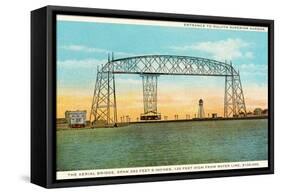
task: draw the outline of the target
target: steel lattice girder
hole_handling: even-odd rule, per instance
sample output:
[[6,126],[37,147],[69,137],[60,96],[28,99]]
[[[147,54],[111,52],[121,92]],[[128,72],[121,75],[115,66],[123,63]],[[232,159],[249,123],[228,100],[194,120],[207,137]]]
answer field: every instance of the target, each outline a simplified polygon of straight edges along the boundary
[[144,110],[144,114],[157,114],[157,79],[158,75],[150,74],[144,74],[140,76],[142,76],[143,86],[143,96]]
[[[100,71],[98,71],[90,115],[90,121],[106,121],[108,124],[117,122],[117,114],[115,90],[115,83],[114,74],[137,74],[146,75],[150,74],[155,76],[158,75],[186,75],[209,76],[225,76],[224,116],[226,117],[235,116],[242,113],[246,116],[246,107],[239,73],[234,69],[232,65],[214,60],[203,58],[187,56],[161,55],[147,55],[145,56],[137,56],[133,57],[109,60],[108,62],[101,67]],[[157,100],[156,104],[152,103],[144,104],[145,108],[145,112],[152,110],[153,111],[157,110]],[[157,99],[157,90],[156,92],[156,101]]]
[[110,71],[116,73],[124,73],[143,74],[148,73],[170,75],[194,75],[217,76],[223,76],[232,75],[232,71],[233,67],[229,64],[209,59],[201,58],[186,56],[159,55],[150,55],[146,56],[141,56],[119,59],[114,60],[109,62],[102,67],[102,71]]

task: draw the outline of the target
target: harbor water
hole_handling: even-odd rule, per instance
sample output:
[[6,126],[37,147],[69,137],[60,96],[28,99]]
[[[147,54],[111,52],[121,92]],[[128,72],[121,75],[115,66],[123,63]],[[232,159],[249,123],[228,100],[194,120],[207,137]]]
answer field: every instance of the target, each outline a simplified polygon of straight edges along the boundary
[[132,124],[124,127],[108,128],[85,129],[57,130],[57,171],[121,168],[133,167],[156,166],[209,163],[245,161],[267,160],[268,152],[268,119],[253,119],[251,120],[230,120],[179,122],[167,122],[136,124]]

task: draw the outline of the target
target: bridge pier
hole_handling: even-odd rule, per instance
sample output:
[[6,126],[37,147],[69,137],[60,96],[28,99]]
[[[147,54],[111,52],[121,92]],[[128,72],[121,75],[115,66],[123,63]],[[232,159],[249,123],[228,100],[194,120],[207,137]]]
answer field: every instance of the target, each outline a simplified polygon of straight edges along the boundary
[[91,109],[90,116],[90,122],[94,121],[93,122],[92,124],[103,126],[117,126],[117,109],[116,104],[115,83],[115,75],[111,71],[103,72],[99,70],[98,69],[97,74],[96,83],[93,96]]
[[240,78],[239,71],[237,74],[233,74],[229,76],[225,76],[225,87],[224,106],[224,117],[243,117],[247,116],[247,114],[244,97],[242,86]]
[[141,77],[142,77],[143,87],[143,99],[144,109],[144,113],[140,115],[140,120],[160,120],[161,118],[160,112],[159,114],[157,111],[157,86],[158,76],[160,75],[152,74],[142,74]]

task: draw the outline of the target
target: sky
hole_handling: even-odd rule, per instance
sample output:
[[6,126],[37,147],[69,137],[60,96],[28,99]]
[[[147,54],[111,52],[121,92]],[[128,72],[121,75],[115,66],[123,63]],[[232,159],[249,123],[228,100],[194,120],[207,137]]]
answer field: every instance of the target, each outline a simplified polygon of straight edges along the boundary
[[[89,115],[95,83],[98,65],[106,64],[108,53],[114,52],[115,59],[132,56],[156,54],[183,55],[208,58],[223,61],[231,61],[235,69],[239,69],[244,93],[247,111],[253,111],[255,107],[267,108],[267,72],[268,63],[267,32],[261,31],[245,31],[214,29],[190,28],[161,26],[126,24],[74,21],[58,21],[57,22],[57,117],[64,117],[65,110],[87,110],[87,117]],[[198,99],[203,98],[205,114],[218,113],[221,117],[223,113],[224,85],[224,77],[180,76],[162,76],[158,77],[158,111],[172,120],[175,114],[184,119],[188,114],[192,117],[198,112]],[[118,119],[122,116],[129,115],[134,121],[143,112],[142,81],[139,75],[118,74],[115,78],[116,82],[117,109]]]

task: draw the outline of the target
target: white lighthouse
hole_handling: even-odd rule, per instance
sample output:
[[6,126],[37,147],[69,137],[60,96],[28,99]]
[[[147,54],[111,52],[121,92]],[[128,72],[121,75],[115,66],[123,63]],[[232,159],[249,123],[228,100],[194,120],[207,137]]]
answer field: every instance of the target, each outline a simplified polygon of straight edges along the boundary
[[204,118],[205,116],[203,105],[203,101],[201,98],[199,101],[198,115],[198,118]]

